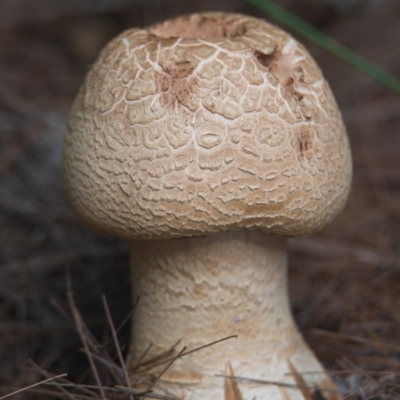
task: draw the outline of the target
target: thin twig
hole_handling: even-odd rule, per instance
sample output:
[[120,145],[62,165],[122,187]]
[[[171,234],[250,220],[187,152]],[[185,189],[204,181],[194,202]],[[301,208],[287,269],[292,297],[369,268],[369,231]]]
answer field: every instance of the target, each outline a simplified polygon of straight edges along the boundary
[[[226,337],[196,348],[182,354],[179,356],[181,357],[185,356],[211,346],[229,339],[238,337],[236,336],[238,335],[233,335]],[[174,359],[175,359],[175,357],[171,357],[173,358],[166,359],[158,363],[154,364],[151,365],[151,369],[152,368],[170,361]]]
[[[28,390],[29,393],[39,394],[44,395],[51,396],[54,398],[60,398],[64,400],[65,400],[65,395],[64,393],[52,390],[41,389],[37,389],[33,388]],[[98,397],[93,397],[85,395],[79,394],[74,394],[73,399],[76,400],[98,400]],[[45,383],[44,386],[45,386],[49,383]]]
[[[176,347],[181,341],[181,339],[180,339],[175,343],[167,350],[161,353],[156,355],[148,360],[142,362],[140,366],[143,370],[144,367],[148,368],[152,368],[152,367],[166,362],[170,360],[170,358],[166,359],[164,358],[166,357],[173,353]],[[156,364],[160,359],[162,360],[160,363]]]
[[58,375],[44,380],[26,387],[17,390],[4,396],[0,397],[0,400],[2,400],[8,398],[17,394],[31,389],[38,386],[55,379],[61,378],[67,376],[67,373],[63,373],[63,374]]
[[180,358],[186,349],[186,346],[184,346],[181,350],[166,366],[159,374],[156,378],[148,388],[143,396],[143,398],[145,398],[147,393],[149,393],[153,388],[161,377],[170,367],[178,358]]
[[67,297],[76,326],[79,335],[83,345],[86,351],[88,360],[93,374],[97,384],[99,388],[100,393],[103,400],[107,400],[103,391],[99,375],[94,363],[94,361],[91,355],[85,334],[83,329],[81,317],[79,312],[74,302],[72,286],[71,279],[70,271],[68,268],[67,273]]
[[[102,358],[91,350],[91,355],[98,361],[102,363],[108,367],[108,370],[115,380],[120,381],[120,377],[117,374],[116,370],[119,370],[119,367],[115,365],[114,361],[105,353]],[[75,325],[73,320],[62,307],[55,299],[51,299],[51,303],[55,308],[64,318],[70,322]],[[96,350],[102,347],[97,343],[97,342],[91,332],[86,328],[83,329],[87,331],[85,337],[89,340],[89,345]],[[88,355],[85,349],[80,349],[85,353],[87,357]],[[95,343],[90,343],[91,340]],[[82,324],[86,325],[83,321]],[[121,373],[123,371],[117,371]],[[106,357],[107,359],[103,358]]]
[[[219,377],[233,379],[250,382],[269,385],[282,386],[280,387],[294,388],[298,389],[302,387],[302,388],[315,389],[315,387],[306,385],[301,385],[276,381],[264,380],[252,378],[236,376],[236,375],[215,374],[214,376]],[[343,393],[343,391],[342,390],[327,388],[317,388],[321,391],[324,391],[338,393]]]
[[[81,384],[67,383],[58,384],[65,388],[79,388],[84,389],[99,390],[99,386],[95,385]],[[119,392],[124,392],[123,387],[117,385],[114,387],[110,387],[104,386],[101,388],[105,391],[114,392],[118,393]],[[143,390],[138,390],[131,388],[129,388],[129,392],[136,395],[145,393],[145,391]],[[46,383],[47,386],[54,386],[55,384],[51,382],[50,383]]]
[[202,346],[198,347],[194,349],[184,353],[181,355],[182,357],[195,352],[199,351],[203,349],[219,343],[233,338],[237,338],[239,336],[237,335],[230,335],[230,336],[222,338]]
[[287,359],[288,366],[296,383],[304,398],[304,399],[309,400],[313,400],[314,398],[315,387],[309,387],[305,381],[303,377],[296,369],[290,360],[291,359]]
[[[127,369],[123,358],[118,339],[117,335],[112,318],[108,305],[105,295],[103,293],[102,297],[103,305],[105,310],[106,316],[112,335],[114,343],[121,366],[123,370],[126,382],[127,387],[131,389],[131,386]],[[132,394],[130,394],[130,400],[134,400]]]
[[152,347],[153,345],[153,343],[151,342],[139,358],[137,362],[132,366],[132,370],[136,370],[136,369],[142,362],[142,361],[146,356]]
[[[75,400],[74,396],[73,396],[66,390],[62,387],[62,382],[48,382],[44,384],[48,385],[50,383],[53,385],[57,386],[58,389],[65,395],[71,399],[69,400]],[[50,374],[44,370],[32,360],[28,360],[29,364],[30,364],[36,369],[46,378],[51,378]],[[67,380],[63,379],[60,380],[68,382]],[[94,394],[91,392],[89,392],[89,394]]]
[[121,323],[116,330],[116,331],[118,334],[125,325],[131,318],[138,304],[140,299],[140,295],[138,295],[135,302],[127,316],[124,319]]
[[[329,375],[329,373],[340,374],[347,374],[357,372],[353,370],[355,369],[344,369],[336,370],[330,369],[328,373],[328,371],[319,370],[321,371],[306,371],[302,372],[302,375],[316,375],[320,374],[325,375]],[[360,371],[370,374],[374,374],[383,375],[383,377],[387,376],[388,375],[400,375],[400,371],[383,371],[367,370],[363,369]],[[289,376],[294,375],[294,374],[290,372],[286,372],[285,375]]]
[[[112,361],[107,360],[100,356],[92,352],[90,352],[93,359],[107,367],[108,369],[112,369],[116,371],[119,374],[123,375],[124,373],[123,369],[117,365]],[[85,348],[80,348],[80,351],[86,355],[87,355],[87,352]],[[118,381],[119,380],[118,377],[114,376],[115,379],[116,377]]]
[[364,338],[335,332],[331,332],[316,328],[312,329],[309,333],[335,340],[338,340],[350,342],[362,345],[370,346],[400,352],[400,346],[378,341]]
[[[140,298],[140,294],[139,296],[137,296],[136,300],[130,311],[125,317],[121,323],[116,330],[117,334],[119,334],[122,329],[125,325],[131,318],[135,310]],[[102,347],[105,348],[109,346],[112,342],[112,339],[109,340],[105,342],[107,343],[102,344]]]
[[[347,367],[353,368],[353,372],[357,372],[361,374],[367,381],[367,385],[365,385],[364,389],[367,390],[370,388],[377,388],[375,387],[381,388],[381,382],[378,380],[372,377],[367,371],[363,370],[353,363],[348,359],[344,356],[340,361]],[[358,391],[363,400],[366,398],[363,388],[363,387],[359,386]],[[395,396],[399,393],[393,393]],[[388,391],[391,392],[390,388]]]
[[[146,397],[164,400],[181,400],[181,399],[171,394],[165,395],[154,393],[148,393],[147,392]],[[115,387],[119,389],[121,389],[121,391],[127,392],[131,391],[127,388],[116,385]],[[135,390],[131,389],[133,393],[133,391]]]

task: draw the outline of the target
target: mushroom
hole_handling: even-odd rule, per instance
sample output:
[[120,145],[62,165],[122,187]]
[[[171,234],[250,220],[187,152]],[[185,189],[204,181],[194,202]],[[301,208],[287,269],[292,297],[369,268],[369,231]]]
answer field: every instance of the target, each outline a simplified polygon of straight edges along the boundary
[[[315,232],[331,221],[343,208],[349,191],[352,170],[350,150],[345,128],[333,95],[319,68],[304,47],[284,31],[262,20],[243,15],[224,13],[201,13],[176,18],[146,29],[131,29],[124,32],[107,45],[89,72],[72,108],[63,149],[63,182],[67,199],[76,214],[90,226],[131,240],[132,294],[142,296],[132,324],[130,355],[134,363],[153,342],[147,357],[163,352],[180,339],[190,350],[230,335],[238,337],[208,347],[176,360],[158,382],[158,387],[184,399],[198,400],[281,399],[304,399],[305,387],[293,388],[302,378],[306,385],[319,390],[326,399],[339,399],[335,386],[298,331],[291,314],[287,290],[287,237]],[[265,384],[260,381],[281,382],[287,386]]]

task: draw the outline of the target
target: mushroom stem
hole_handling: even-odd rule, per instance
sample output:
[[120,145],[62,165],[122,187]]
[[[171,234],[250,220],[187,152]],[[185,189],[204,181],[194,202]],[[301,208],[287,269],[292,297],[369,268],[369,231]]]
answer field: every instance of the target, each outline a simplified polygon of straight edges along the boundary
[[[215,375],[225,375],[227,362],[232,366],[235,376],[291,384],[297,384],[292,367],[299,373],[316,372],[302,376],[309,386],[334,390],[334,386],[322,367],[303,340],[292,318],[287,291],[287,239],[279,236],[269,236],[257,231],[240,231],[166,241],[131,241],[131,261],[133,298],[140,294],[141,298],[134,315],[131,343],[132,363],[140,357],[149,345],[154,343],[145,360],[168,349],[179,340],[190,350],[231,335],[238,337],[211,346],[178,359],[161,378],[159,386],[183,399],[200,400],[224,400],[224,379]],[[236,380],[243,398],[272,399],[303,399],[302,390],[241,380]],[[338,398],[328,391],[324,392],[325,398]],[[225,392],[225,400],[231,399]]]

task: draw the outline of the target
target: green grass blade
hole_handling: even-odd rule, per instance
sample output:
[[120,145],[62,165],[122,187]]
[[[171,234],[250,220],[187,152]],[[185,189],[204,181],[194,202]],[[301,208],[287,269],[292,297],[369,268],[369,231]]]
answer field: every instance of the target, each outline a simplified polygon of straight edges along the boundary
[[300,18],[280,7],[269,0],[246,0],[283,24],[287,26],[336,56],[369,76],[399,94],[400,94],[400,80],[341,44],[337,41],[324,34]]

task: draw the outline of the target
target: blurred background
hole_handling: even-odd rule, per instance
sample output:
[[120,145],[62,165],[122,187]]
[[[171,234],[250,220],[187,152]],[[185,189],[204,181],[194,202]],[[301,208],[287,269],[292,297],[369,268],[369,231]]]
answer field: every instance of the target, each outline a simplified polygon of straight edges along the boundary
[[[100,296],[106,294],[116,326],[131,310],[129,286],[127,242],[100,234],[85,227],[74,217],[64,201],[60,183],[60,163],[62,140],[69,109],[87,70],[104,44],[122,30],[135,26],[141,27],[181,14],[199,11],[218,10],[245,13],[278,23],[244,0],[30,0],[1,0],[0,5],[0,396],[43,379],[46,375],[40,369],[56,374],[67,372],[69,381],[88,384],[92,380],[85,357],[79,350],[81,346],[66,300],[66,270],[70,270],[76,303],[87,325],[100,341],[106,337],[106,322]],[[335,94],[347,126],[353,153],[354,177],[351,195],[345,210],[331,225],[315,235],[290,240],[290,293],[294,315],[301,330],[319,358],[332,373],[340,388],[346,391],[345,399],[400,399],[400,96],[293,33],[301,41],[306,45],[321,67]],[[394,75],[400,78],[400,1],[393,0],[276,0],[280,5]],[[15,396],[19,399],[45,398],[45,387]],[[119,335],[123,350],[128,340],[129,325]]]

